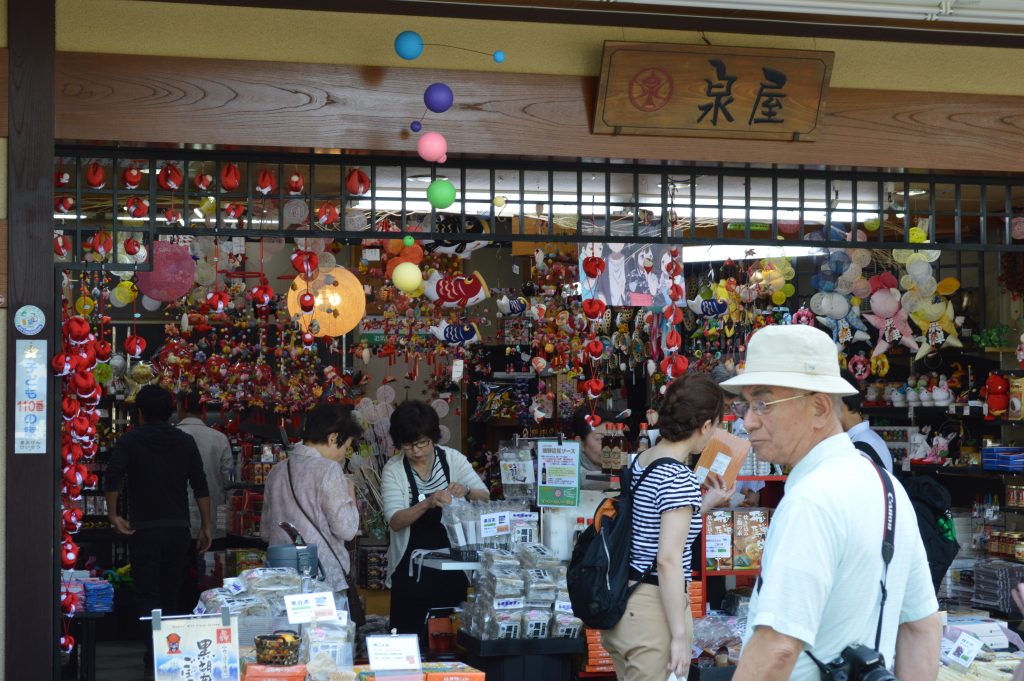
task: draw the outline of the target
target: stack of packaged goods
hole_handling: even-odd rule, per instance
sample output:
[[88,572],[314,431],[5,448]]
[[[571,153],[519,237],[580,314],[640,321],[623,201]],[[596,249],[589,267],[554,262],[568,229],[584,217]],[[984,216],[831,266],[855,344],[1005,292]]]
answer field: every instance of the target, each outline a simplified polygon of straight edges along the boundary
[[695,619],[704,616],[704,596],[702,582],[694,580],[689,583],[688,590],[689,599],[692,617]]
[[563,638],[574,638],[580,635],[582,624],[572,613],[567,591],[565,568],[546,547],[540,544],[521,543],[516,552],[503,549],[486,549],[481,552],[481,569],[475,573],[473,598],[464,606],[463,625],[467,633],[482,640]]
[[1024,565],[1000,560],[986,560],[977,562],[974,571],[974,595],[971,602],[974,607],[1005,613],[1015,612],[1015,607],[1010,594],[1020,582],[1024,581]]
[[584,671],[588,673],[605,673],[614,674],[615,671],[613,663],[609,653],[603,646],[601,642],[600,630],[588,629],[586,630],[587,650],[584,667]]
[[85,610],[88,612],[109,612],[113,611],[114,596],[114,590],[112,584],[108,581],[104,579],[87,579],[82,582],[85,596]]

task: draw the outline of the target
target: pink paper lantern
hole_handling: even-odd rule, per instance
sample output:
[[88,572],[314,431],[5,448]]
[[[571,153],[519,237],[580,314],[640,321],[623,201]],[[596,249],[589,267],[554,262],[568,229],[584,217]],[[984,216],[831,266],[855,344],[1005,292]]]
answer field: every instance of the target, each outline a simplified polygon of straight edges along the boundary
[[188,247],[163,241],[157,241],[152,244],[153,271],[139,273],[137,281],[139,290],[148,297],[163,302],[173,302],[187,295],[193,285],[196,268]]

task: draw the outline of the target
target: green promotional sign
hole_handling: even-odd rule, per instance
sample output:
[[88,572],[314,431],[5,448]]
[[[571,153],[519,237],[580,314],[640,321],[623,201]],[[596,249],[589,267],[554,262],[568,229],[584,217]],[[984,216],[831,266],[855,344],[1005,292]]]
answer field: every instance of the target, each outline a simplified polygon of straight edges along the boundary
[[537,442],[538,484],[537,504],[541,507],[575,507],[579,506],[580,478],[580,443],[571,441],[560,443],[555,440]]

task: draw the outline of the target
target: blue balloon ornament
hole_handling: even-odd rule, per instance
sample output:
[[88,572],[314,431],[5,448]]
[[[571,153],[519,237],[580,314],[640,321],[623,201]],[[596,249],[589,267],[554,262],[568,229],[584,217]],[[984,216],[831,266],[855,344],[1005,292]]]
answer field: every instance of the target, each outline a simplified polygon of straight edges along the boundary
[[442,113],[448,110],[452,106],[454,99],[453,93],[450,87],[444,83],[440,82],[435,82],[426,88],[423,98],[426,107],[433,113]]
[[410,125],[411,131],[416,133],[420,132],[422,128],[422,123],[418,120],[414,120]]
[[422,37],[416,32],[407,30],[399,33],[395,40],[394,45],[395,52],[403,59],[408,60],[414,60],[421,56],[423,51],[424,45]]
[[505,52],[500,50],[493,53],[493,58],[496,63],[503,63],[506,58]]

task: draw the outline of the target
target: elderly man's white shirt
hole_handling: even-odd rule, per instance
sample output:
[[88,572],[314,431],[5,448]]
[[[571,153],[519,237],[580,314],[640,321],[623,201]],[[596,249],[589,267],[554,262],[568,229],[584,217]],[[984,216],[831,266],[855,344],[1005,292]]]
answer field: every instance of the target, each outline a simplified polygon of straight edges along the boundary
[[[881,547],[885,509],[883,487],[874,466],[857,451],[845,433],[824,440],[794,467],[786,483],[785,494],[770,523],[763,559],[761,588],[751,598],[745,644],[753,634],[755,627],[764,626],[804,642],[806,648],[824,663],[834,660],[847,645],[858,643],[873,647],[879,610],[882,570]],[[893,480],[897,502],[895,554],[888,572],[888,593],[880,648],[888,665],[892,666],[899,624],[923,619],[939,609],[914,510],[900,482]],[[807,654],[801,654],[790,679],[802,681],[818,681],[821,674]]]

